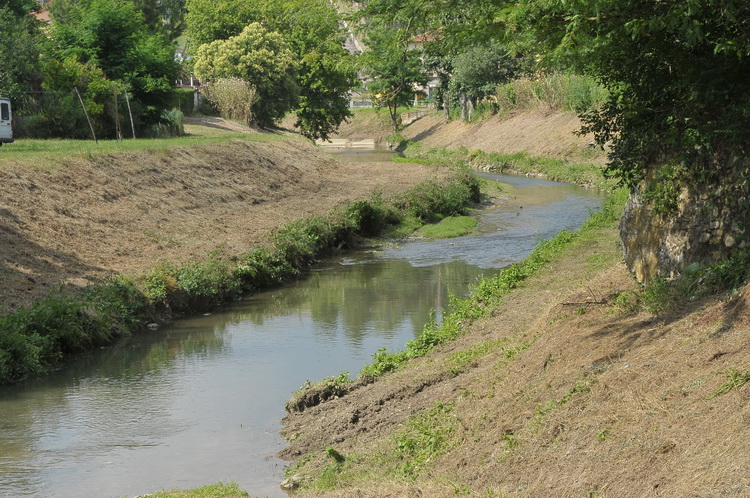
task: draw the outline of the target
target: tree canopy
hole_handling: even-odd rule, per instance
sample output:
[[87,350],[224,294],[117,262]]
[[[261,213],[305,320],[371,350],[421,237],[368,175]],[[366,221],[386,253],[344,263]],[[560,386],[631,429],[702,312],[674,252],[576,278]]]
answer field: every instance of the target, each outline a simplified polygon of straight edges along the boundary
[[254,85],[258,98],[251,108],[255,122],[261,126],[269,126],[282,117],[295,101],[298,93],[296,79],[297,62],[290,47],[279,33],[269,31],[258,23],[252,23],[244,28],[241,33],[226,40],[217,40],[200,46],[196,53],[195,70],[197,77],[212,79],[237,77]]
[[28,91],[39,77],[39,35],[33,26],[33,18],[26,16],[21,17],[7,7],[0,7],[0,68],[0,96],[8,97],[18,102],[22,102],[28,99]]
[[100,68],[108,79],[122,82],[144,106],[144,118],[146,123],[156,123],[160,119],[162,111],[168,108],[171,102],[173,82],[178,74],[178,64],[174,61],[173,48],[161,36],[150,31],[144,23],[143,15],[132,2],[113,0],[93,0],[90,6],[69,22],[52,24],[52,46],[49,57],[60,59],[73,58],[82,63],[92,63]]
[[585,130],[595,132],[599,144],[612,143],[609,170],[632,187],[641,180],[649,165],[673,159],[684,164],[685,181],[715,179],[721,168],[716,164],[731,162],[734,158],[745,157],[750,130],[747,125],[750,115],[750,3],[714,0],[692,0],[681,2],[664,2],[653,0],[607,0],[595,2],[576,1],[572,2],[523,0],[511,18],[516,29],[544,55],[547,63],[566,66],[578,72],[595,76],[611,93],[603,109],[584,116]]
[[[254,0],[225,1],[188,0],[186,20],[187,34],[194,47],[229,39],[238,35],[250,24],[259,22],[266,30],[280,34],[293,52],[296,63],[297,76],[296,85],[298,90],[293,101],[286,99],[287,111],[292,110],[298,115],[297,125],[305,135],[311,138],[327,138],[350,113],[348,109],[348,93],[354,84],[356,73],[348,52],[343,47],[344,39],[337,12],[327,0],[284,0],[273,2]],[[264,98],[259,93],[259,101]]]
[[409,33],[400,28],[386,24],[377,24],[373,23],[368,26],[366,42],[369,49],[363,56],[362,64],[364,73],[370,80],[366,86],[374,101],[388,109],[392,125],[396,131],[399,125],[397,109],[412,102],[416,93],[420,91],[420,87],[426,84],[427,78],[421,59],[419,51],[415,50],[409,46],[410,38]]

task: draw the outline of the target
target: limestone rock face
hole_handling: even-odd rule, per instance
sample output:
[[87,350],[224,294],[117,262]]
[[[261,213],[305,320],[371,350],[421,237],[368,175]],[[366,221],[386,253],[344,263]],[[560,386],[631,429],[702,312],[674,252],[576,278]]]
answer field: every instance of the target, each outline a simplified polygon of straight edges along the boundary
[[640,282],[647,283],[658,275],[668,278],[677,277],[689,264],[712,264],[728,257],[732,252],[745,247],[748,242],[747,228],[750,224],[750,179],[741,175],[725,175],[725,178],[735,178],[730,184],[693,184],[682,190],[676,210],[668,214],[656,214],[653,208],[643,201],[643,197],[639,191],[631,195],[620,223],[620,233],[626,264]]

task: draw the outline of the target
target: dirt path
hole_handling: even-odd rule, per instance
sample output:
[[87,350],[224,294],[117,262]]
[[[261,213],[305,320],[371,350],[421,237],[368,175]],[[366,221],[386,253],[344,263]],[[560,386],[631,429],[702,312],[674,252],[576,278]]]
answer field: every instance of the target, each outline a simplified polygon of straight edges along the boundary
[[[197,147],[127,153],[97,157],[87,160],[67,160],[54,170],[40,171],[30,165],[0,167],[0,282],[0,312],[9,312],[61,286],[84,287],[116,273],[142,273],[160,260],[179,262],[217,250],[226,255],[237,255],[265,243],[271,231],[295,219],[326,212],[353,199],[366,198],[378,190],[387,196],[444,173],[431,167],[390,163],[343,163],[300,138],[292,138],[269,141],[238,141]],[[243,131],[243,126],[214,119],[210,123],[190,122],[188,132],[209,134]]]

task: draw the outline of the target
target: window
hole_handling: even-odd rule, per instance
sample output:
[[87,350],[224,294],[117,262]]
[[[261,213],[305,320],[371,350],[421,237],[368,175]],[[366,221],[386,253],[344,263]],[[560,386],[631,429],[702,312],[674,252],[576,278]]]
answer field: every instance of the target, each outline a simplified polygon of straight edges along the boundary
[[5,121],[9,121],[10,119],[10,107],[8,103],[0,103],[0,120]]

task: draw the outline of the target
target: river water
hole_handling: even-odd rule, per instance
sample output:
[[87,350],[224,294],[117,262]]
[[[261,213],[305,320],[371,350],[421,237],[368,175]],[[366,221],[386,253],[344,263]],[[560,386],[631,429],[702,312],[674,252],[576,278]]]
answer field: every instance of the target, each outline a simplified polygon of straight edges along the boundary
[[561,229],[576,229],[601,202],[600,196],[573,186],[522,177],[483,175],[515,186],[511,199],[501,207],[482,212],[479,235],[447,240],[410,242],[401,245],[353,253],[324,261],[301,279],[279,289],[248,297],[215,314],[183,320],[152,333],[127,338],[116,345],[82,356],[51,375],[0,389],[0,496],[88,497],[133,496],[162,489],[185,488],[221,481],[236,481],[253,496],[287,496],[278,488],[285,464],[274,456],[285,444],[279,435],[286,399],[305,382],[348,371],[355,375],[378,348],[399,349],[419,332],[434,311],[439,315],[451,294],[465,297],[471,284],[526,256],[538,241],[555,235]]

